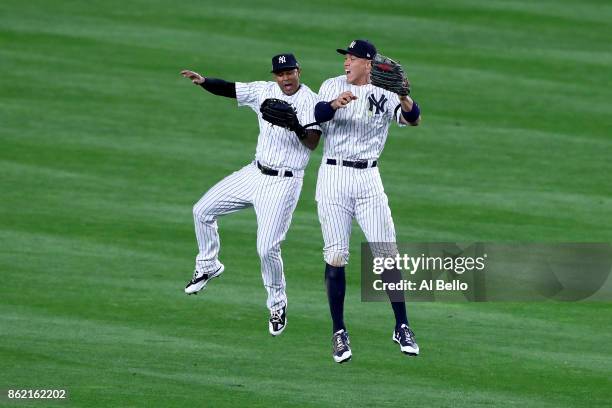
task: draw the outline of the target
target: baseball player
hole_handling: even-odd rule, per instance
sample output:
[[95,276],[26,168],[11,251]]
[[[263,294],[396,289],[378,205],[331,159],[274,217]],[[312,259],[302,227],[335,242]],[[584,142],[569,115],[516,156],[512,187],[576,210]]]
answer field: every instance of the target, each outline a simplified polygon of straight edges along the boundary
[[261,273],[267,293],[267,306],[270,311],[269,332],[274,336],[281,334],[286,326],[287,297],[285,291],[286,286],[280,247],[287,233],[302,187],[304,170],[308,162],[311,150],[316,149],[321,133],[318,126],[292,131],[272,124],[263,119],[260,110],[265,100],[281,100],[289,103],[301,125],[314,123],[314,106],[318,100],[317,95],[305,85],[300,83],[301,70],[295,56],[289,52],[272,57],[272,74],[274,81],[240,82],[235,83],[213,78],[208,78],[192,71],[185,70],[180,73],[213,94],[237,99],[238,106],[248,106],[257,113],[260,128],[254,161],[228,176],[209,189],[193,208],[194,223],[199,251],[195,261],[195,273],[184,289],[186,294],[195,294],[204,289],[209,281],[224,273],[224,266],[218,259],[220,245],[216,218],[253,206],[257,217],[257,251],[261,260]]
[[[347,361],[352,357],[349,336],[343,320],[345,285],[345,269],[349,256],[349,242],[352,220],[356,219],[376,256],[391,256],[397,252],[395,230],[390,210],[378,169],[378,159],[383,149],[388,133],[390,122],[395,121],[401,126],[409,125],[416,126],[420,121],[420,108],[405,92],[398,91],[401,95],[374,85],[370,81],[373,60],[377,53],[375,46],[366,40],[355,40],[345,49],[338,49],[337,52],[344,55],[344,75],[326,80],[321,86],[319,93],[320,102],[315,106],[315,117],[320,124],[325,138],[322,162],[319,170],[316,191],[316,197],[324,241],[325,278],[328,298],[333,325],[333,358],[338,364]],[[419,349],[409,326],[402,294],[401,301],[391,301],[396,321],[392,339],[399,344],[402,352],[411,355],[418,355]],[[384,243],[376,248],[372,243]]]

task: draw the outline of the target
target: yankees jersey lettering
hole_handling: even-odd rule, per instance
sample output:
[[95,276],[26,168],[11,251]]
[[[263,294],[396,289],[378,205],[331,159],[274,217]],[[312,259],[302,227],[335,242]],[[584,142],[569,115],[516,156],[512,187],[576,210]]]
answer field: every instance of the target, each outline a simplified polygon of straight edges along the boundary
[[[300,124],[305,125],[315,122],[313,106],[318,102],[318,96],[303,83],[297,92],[290,96],[285,95],[275,82],[257,81],[248,83],[236,82],[236,95],[239,106],[248,106],[258,115],[258,119],[260,131],[256,150],[255,159],[265,166],[277,169],[286,169],[298,171],[304,171],[309,159],[310,150],[299,141],[294,132],[271,124],[263,119],[260,110],[261,103],[266,99],[271,98],[281,99],[292,104],[297,112]],[[320,130],[320,126],[316,125],[308,128],[311,129]]]
[[400,121],[401,112],[400,103],[398,95],[370,84],[359,86],[348,84],[345,74],[325,81],[321,86],[319,93],[319,99],[323,101],[330,101],[337,98],[342,92],[351,91],[358,99],[350,102],[346,107],[337,110],[333,119],[320,125],[325,136],[324,147],[324,156],[348,160],[373,160],[378,159],[384,147],[388,134],[388,129],[391,121],[395,121],[401,126],[405,126]]

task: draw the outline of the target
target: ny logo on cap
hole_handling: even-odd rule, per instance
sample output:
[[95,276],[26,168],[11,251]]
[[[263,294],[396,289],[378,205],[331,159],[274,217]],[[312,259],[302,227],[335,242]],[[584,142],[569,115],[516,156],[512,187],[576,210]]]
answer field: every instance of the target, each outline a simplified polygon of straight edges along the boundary
[[349,46],[349,48],[353,48],[356,44],[356,41],[352,41]]
[[284,56],[279,56],[278,61],[280,63],[286,63],[286,57]]

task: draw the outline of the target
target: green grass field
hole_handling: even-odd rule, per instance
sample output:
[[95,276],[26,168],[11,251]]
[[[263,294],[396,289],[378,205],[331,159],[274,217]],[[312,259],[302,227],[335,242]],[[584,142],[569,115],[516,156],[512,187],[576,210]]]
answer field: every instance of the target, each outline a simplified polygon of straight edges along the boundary
[[0,388],[65,388],[71,397],[65,402],[18,402],[14,406],[145,406],[149,407],[220,406],[608,407],[612,398],[612,303],[415,303],[407,309],[422,351],[418,358],[405,358],[391,341],[392,312],[386,303],[360,303],[359,246],[364,236],[354,227],[349,265],[346,316],[355,356],[350,364],[338,366],[331,359],[330,322],[323,282],[322,239],[313,195],[321,148],[312,155],[299,205],[283,249],[290,302],[287,331],[278,339],[267,333],[267,312],[255,244],[256,219],[251,209],[220,220],[225,275],[197,297],[186,297],[181,290],[191,275],[196,249],[190,208],[213,183],[252,160],[257,134],[255,115],[248,109],[236,109],[234,101],[209,95],[179,76],[180,69],[193,69],[211,76],[244,81],[268,79],[271,55],[292,50],[303,64],[303,81],[316,91],[323,80],[342,73],[342,58],[334,51],[363,36],[405,65],[424,115],[421,128],[392,128],[380,165],[400,241],[471,241],[612,242],[612,91],[608,85],[612,68],[612,4],[602,0],[577,1],[479,0],[412,2],[315,1],[300,4],[265,1],[106,1],[102,2],[2,0],[0,12]]

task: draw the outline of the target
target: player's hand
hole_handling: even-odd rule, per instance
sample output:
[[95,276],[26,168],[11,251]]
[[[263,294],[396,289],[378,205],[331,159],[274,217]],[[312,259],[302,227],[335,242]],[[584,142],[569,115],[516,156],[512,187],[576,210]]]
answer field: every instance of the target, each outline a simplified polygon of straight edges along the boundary
[[196,72],[188,70],[184,70],[180,72],[182,76],[191,80],[194,84],[199,85],[200,85],[205,82],[205,77],[202,76]]
[[349,91],[344,91],[346,92],[341,93],[336,99],[331,102],[331,107],[335,110],[339,109],[344,108],[353,100],[357,100],[357,96],[356,96]]

